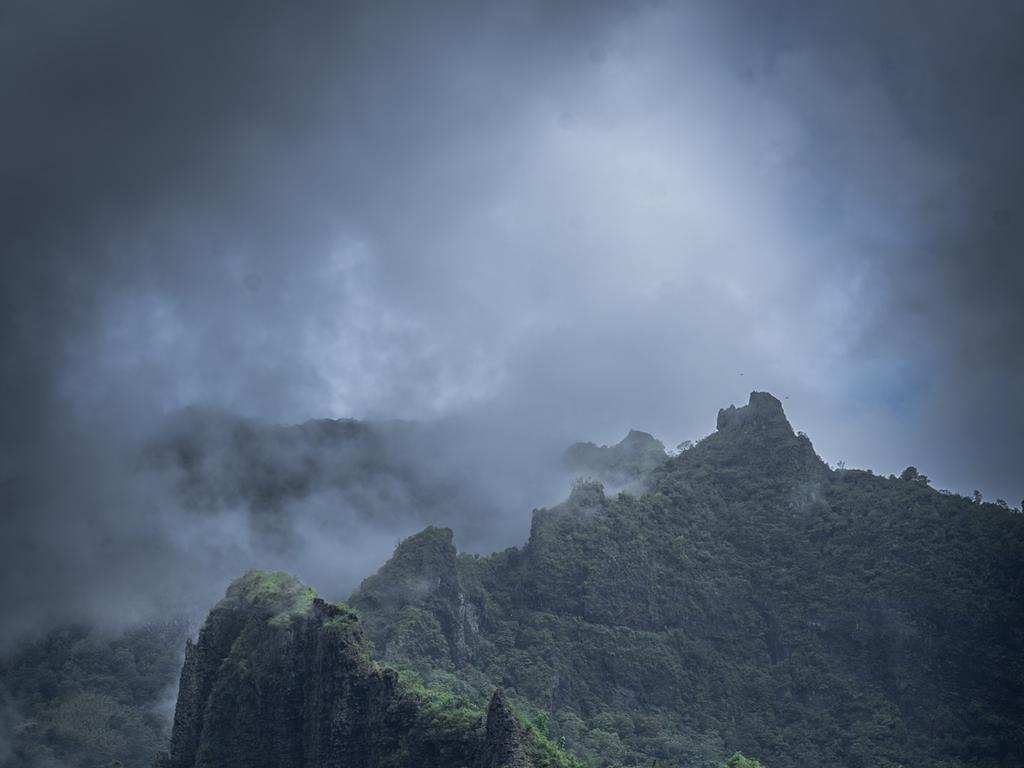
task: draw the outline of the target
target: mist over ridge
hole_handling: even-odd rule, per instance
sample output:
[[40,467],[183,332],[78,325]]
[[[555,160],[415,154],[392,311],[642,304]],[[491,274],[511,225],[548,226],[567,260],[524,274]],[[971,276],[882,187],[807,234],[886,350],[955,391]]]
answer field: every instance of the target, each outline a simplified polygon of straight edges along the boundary
[[[110,554],[133,551],[162,568],[145,581],[114,559],[93,582],[73,585],[71,595],[114,594],[117,578],[134,577],[123,605],[48,603],[49,614],[10,614],[39,638],[0,654],[0,747],[31,768],[55,754],[84,766],[113,756],[144,768],[156,750],[158,768],[203,765],[211,756],[273,753],[283,766],[293,755],[346,755],[354,744],[419,740],[429,766],[435,737],[459,750],[493,735],[489,713],[505,688],[518,722],[534,717],[521,739],[558,752],[567,763],[526,761],[523,765],[645,766],[651,759],[712,768],[739,746],[783,768],[802,764],[825,748],[833,761],[919,754],[950,760],[1018,754],[1023,744],[1011,712],[1020,694],[1020,557],[1024,518],[1017,510],[933,489],[912,466],[898,477],[824,463],[803,431],[794,431],[780,398],[754,390],[747,402],[719,409],[713,433],[669,451],[651,434],[632,430],[615,445],[573,444],[528,489],[559,486],[558,502],[527,515],[496,506],[513,498],[497,477],[465,472],[482,442],[451,424],[320,419],[284,427],[197,407],[169,415],[123,477],[175,504],[166,533],[142,550],[138,540],[96,540]],[[178,690],[174,734],[168,743],[166,698]],[[336,735],[339,721],[359,737],[309,739],[310,729]],[[957,713],[978,708],[995,715],[973,726]],[[195,641],[199,617],[229,582],[226,597],[213,607]],[[365,718],[366,684],[377,715]],[[267,706],[283,711],[268,731]],[[316,584],[326,603],[291,573]]]

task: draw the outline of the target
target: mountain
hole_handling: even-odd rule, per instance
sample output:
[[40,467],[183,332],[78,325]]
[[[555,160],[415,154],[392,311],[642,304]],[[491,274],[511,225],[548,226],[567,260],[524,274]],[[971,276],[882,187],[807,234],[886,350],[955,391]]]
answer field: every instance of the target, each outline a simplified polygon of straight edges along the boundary
[[756,755],[773,768],[822,764],[856,768],[904,766],[1024,766],[1024,515],[932,489],[916,471],[888,479],[860,470],[832,470],[816,455],[809,439],[794,433],[777,398],[755,391],[746,406],[720,410],[716,432],[646,473],[644,494],[608,496],[598,481],[578,481],[566,503],[535,511],[528,543],[487,557],[456,554],[451,531],[432,527],[400,543],[391,560],[350,598],[377,652],[391,664],[419,673],[428,685],[483,702],[495,685],[545,725],[552,738],[596,766],[711,765],[737,750]]
[[414,679],[372,662],[355,614],[345,606],[328,604],[292,576],[251,572],[231,585],[225,598],[211,611],[196,643],[187,644],[169,753],[157,762],[163,768],[298,768],[302,766],[358,766],[362,768],[434,767],[439,768],[569,768],[577,764],[516,716],[500,688],[492,692],[486,713],[449,695],[426,690]]
[[[188,625],[172,622],[113,636],[85,628],[60,629],[0,660],[0,765],[22,768],[145,766],[168,744],[162,703],[181,682],[166,766],[412,765],[477,767],[503,765],[572,766],[571,752],[592,766],[707,767],[754,768],[761,764],[735,753],[755,754],[770,768],[813,765],[862,766],[1011,767],[1024,763],[1024,514],[932,489],[917,470],[894,477],[826,466],[805,436],[794,433],[777,398],[753,392],[747,405],[720,410],[715,432],[672,458],[652,436],[634,431],[617,447],[578,443],[565,457],[582,475],[563,504],[535,511],[527,543],[484,557],[456,552],[452,531],[432,517],[446,486],[429,479],[422,515],[436,524],[400,542],[391,558],[341,606],[324,602],[291,576],[254,572],[233,584],[179,664]],[[390,449],[358,422],[315,422],[285,429],[203,417],[146,459],[182,468],[182,492],[197,505],[241,502],[273,514],[290,494],[328,485],[356,492],[364,474],[399,477]],[[630,491],[613,495],[600,480]]]

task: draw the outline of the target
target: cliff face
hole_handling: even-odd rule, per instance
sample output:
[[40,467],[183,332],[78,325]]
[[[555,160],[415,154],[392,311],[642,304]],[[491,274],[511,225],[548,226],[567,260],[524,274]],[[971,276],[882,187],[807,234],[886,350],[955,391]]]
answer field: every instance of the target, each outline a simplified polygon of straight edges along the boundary
[[[195,644],[189,643],[182,673],[170,752],[159,761],[159,768],[315,768],[333,766],[352,768],[384,768],[415,765],[425,768],[526,768],[567,765],[552,749],[546,753],[513,714],[499,691],[486,715],[452,697],[430,693],[371,661],[355,614],[346,607],[326,603],[291,576],[253,572],[233,584],[224,600],[212,610]],[[528,746],[547,757],[541,761],[527,759]]]
[[435,666],[452,669],[462,666],[480,638],[479,623],[483,609],[479,600],[466,592],[460,580],[452,530],[444,528],[431,527],[402,541],[392,557],[379,573],[365,580],[359,591],[349,603],[368,622],[366,628],[378,652],[392,659],[430,659]]

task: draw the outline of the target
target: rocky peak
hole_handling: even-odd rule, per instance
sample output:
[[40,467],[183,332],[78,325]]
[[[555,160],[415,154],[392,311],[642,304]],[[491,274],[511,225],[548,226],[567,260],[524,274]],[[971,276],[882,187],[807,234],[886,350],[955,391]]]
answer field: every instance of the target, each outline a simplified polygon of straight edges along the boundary
[[796,435],[786,416],[779,399],[768,393],[755,391],[750,394],[748,404],[738,408],[732,405],[719,411],[717,421],[717,431],[700,442],[697,452],[683,452],[688,461],[713,461],[717,466],[742,465],[778,479],[787,478],[791,481],[808,481],[807,472],[817,476],[828,468],[815,453],[810,440],[803,434]]
[[485,737],[485,751],[483,768],[528,768],[529,762],[523,743],[524,739],[522,728],[511,708],[502,688],[497,688],[492,696],[488,709]]
[[781,401],[768,392],[751,392],[748,404],[739,408],[733,405],[719,411],[717,419],[717,431],[736,431],[768,433],[772,432],[791,437],[794,433],[784,412]]
[[434,633],[429,623],[436,622],[441,635],[434,644],[438,657],[447,657],[455,667],[461,666],[477,641],[483,608],[464,593],[459,577],[452,531],[447,528],[430,527],[401,541],[391,559],[374,575],[364,580],[350,601],[354,608],[376,616],[367,625],[366,629],[377,650],[390,658],[403,657],[409,649],[409,643],[423,645]]
[[[535,768],[528,758],[531,736],[523,730],[501,692],[496,693],[486,716],[462,700],[438,699],[430,692],[403,680],[394,670],[373,663],[356,614],[345,606],[328,604],[291,576],[254,571],[234,583],[206,620],[197,642],[188,644],[180,685],[169,754],[157,758],[157,768],[292,768],[345,765],[379,768],[398,765],[444,768],[463,765],[484,768]],[[561,758],[549,764],[553,768],[565,765]],[[439,717],[438,706],[449,710]]]
[[402,540],[396,548],[392,557],[380,572],[393,578],[404,586],[419,591],[433,592],[439,589],[452,586],[456,578],[456,551],[453,541],[453,531],[448,528],[430,526]]
[[305,585],[297,578],[284,572],[275,572],[269,573],[258,570],[251,570],[230,585],[220,607],[224,609],[242,610],[279,621],[307,613],[318,600],[313,590]]

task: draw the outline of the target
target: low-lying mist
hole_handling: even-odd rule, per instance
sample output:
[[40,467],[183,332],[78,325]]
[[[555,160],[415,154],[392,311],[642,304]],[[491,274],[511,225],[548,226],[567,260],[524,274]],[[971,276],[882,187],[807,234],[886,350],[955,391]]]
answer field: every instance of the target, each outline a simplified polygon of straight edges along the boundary
[[525,541],[532,508],[564,498],[572,476],[560,460],[565,444],[541,438],[518,443],[481,421],[387,422],[321,419],[290,426],[274,425],[216,410],[191,407],[151,422],[147,431],[108,432],[95,452],[72,451],[90,444],[67,433],[68,454],[53,453],[51,462],[4,484],[11,550],[4,567],[12,589],[3,592],[6,642],[64,623],[84,622],[116,629],[169,616],[200,617],[223,592],[228,582],[251,568],[287,570],[316,585],[328,599],[341,600],[388,558],[398,540],[430,524],[452,527],[461,550],[486,553]]

